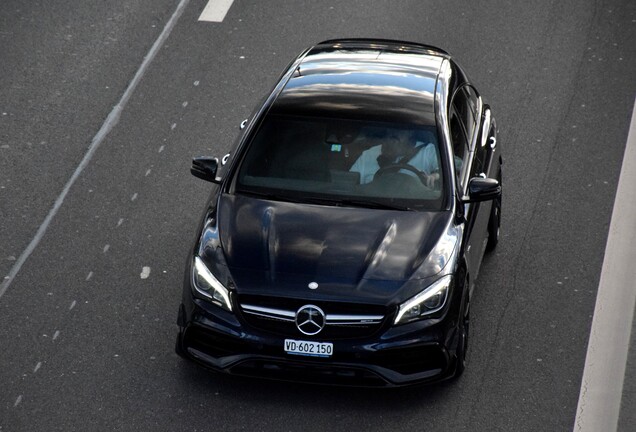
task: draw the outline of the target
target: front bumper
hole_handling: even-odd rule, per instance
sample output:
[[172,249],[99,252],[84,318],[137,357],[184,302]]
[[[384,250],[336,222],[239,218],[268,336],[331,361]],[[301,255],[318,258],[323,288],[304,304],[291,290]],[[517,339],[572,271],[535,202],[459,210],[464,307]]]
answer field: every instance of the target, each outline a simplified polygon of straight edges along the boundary
[[[457,323],[448,312],[443,318],[425,320],[398,326],[385,326],[370,338],[323,340],[319,338],[296,335],[285,336],[253,328],[241,319],[240,313],[235,315],[205,301],[184,294],[184,303],[180,306],[178,323],[180,328],[176,349],[179,354],[199,364],[217,371],[231,374],[293,381],[356,386],[393,387],[438,381],[454,376],[456,365]],[[307,357],[288,354],[283,349],[285,338],[332,342],[334,354],[328,358]]]

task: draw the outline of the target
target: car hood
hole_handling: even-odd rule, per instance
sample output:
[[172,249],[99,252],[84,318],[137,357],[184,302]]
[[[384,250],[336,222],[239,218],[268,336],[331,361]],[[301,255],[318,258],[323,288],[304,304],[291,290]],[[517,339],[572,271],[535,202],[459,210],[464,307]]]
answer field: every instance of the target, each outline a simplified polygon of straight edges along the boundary
[[[218,238],[221,244],[225,261],[239,294],[261,294],[300,297],[307,295],[309,283],[315,282],[319,287],[312,295],[327,298],[343,298],[343,290],[347,291],[347,299],[385,299],[395,297],[396,291],[415,280],[428,279],[440,271],[439,261],[428,257],[446,231],[452,212],[423,212],[382,210],[362,208],[326,206],[272,201],[237,195],[221,194],[217,209]],[[422,289],[414,286],[410,291]]]

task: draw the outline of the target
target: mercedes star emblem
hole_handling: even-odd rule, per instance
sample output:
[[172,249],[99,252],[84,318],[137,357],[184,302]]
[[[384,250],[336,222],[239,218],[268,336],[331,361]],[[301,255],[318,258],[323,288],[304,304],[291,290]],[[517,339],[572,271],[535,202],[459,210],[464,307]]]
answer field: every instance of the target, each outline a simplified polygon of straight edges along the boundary
[[326,319],[323,311],[315,305],[304,305],[296,313],[295,323],[300,332],[306,335],[314,335],[320,332],[324,328]]

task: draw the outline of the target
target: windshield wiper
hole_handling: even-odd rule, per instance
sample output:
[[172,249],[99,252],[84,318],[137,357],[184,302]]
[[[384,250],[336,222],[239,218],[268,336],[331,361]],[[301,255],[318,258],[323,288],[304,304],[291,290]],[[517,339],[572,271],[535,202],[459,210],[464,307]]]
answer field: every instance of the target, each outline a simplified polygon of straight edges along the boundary
[[356,199],[344,198],[342,199],[334,198],[306,197],[303,202],[336,206],[344,206],[391,210],[410,211],[415,211],[412,208],[401,205],[367,199]]
[[349,206],[370,208],[379,209],[393,210],[408,211],[414,211],[414,209],[407,206],[385,202],[366,199],[345,199],[337,201],[342,205]]
[[269,192],[265,192],[250,190],[237,190],[235,191],[237,194],[259,198],[262,198],[267,200],[292,202],[296,203],[305,202],[302,199],[274,193]]

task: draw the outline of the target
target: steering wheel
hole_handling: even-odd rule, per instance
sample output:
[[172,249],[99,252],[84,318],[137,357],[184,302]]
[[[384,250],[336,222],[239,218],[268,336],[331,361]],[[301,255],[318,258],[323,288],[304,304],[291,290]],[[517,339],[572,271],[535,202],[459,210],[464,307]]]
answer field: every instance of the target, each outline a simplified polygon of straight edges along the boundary
[[406,170],[414,173],[423,185],[428,187],[427,182],[428,177],[425,173],[420,171],[416,168],[409,164],[405,163],[394,163],[381,168],[374,174],[374,180],[386,174],[397,173],[402,170]]

